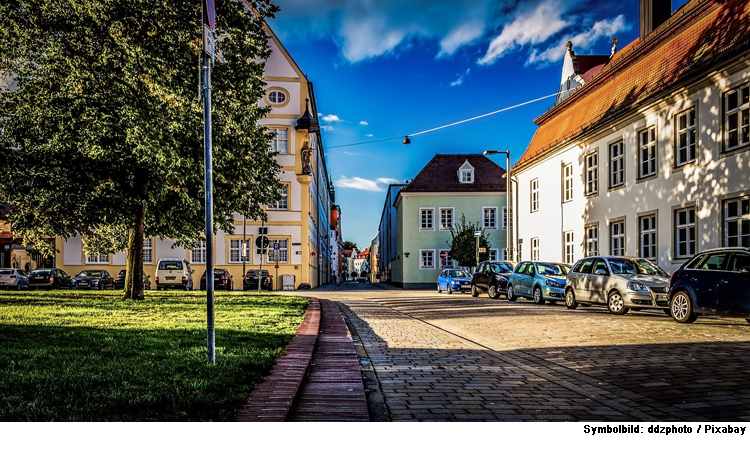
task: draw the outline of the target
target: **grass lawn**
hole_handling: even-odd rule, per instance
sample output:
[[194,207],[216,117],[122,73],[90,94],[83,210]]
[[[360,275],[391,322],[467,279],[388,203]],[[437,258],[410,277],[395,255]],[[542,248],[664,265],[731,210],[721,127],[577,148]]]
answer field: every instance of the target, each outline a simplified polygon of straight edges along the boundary
[[34,292],[3,292],[0,298],[0,421],[231,421],[237,407],[243,404],[251,390],[271,368],[295,333],[305,314],[308,300],[290,296],[217,293],[215,297],[216,365],[207,365],[206,292],[148,292],[144,301],[125,301],[119,291],[91,292],[69,291]]

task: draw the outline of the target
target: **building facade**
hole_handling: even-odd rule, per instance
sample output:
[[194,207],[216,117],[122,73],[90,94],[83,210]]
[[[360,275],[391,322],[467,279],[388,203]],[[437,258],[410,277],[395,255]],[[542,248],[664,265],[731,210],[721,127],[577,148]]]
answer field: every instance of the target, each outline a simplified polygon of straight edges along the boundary
[[[670,16],[652,12],[641,18],[642,36],[615,54],[593,74],[589,74],[576,90],[535,121],[540,127],[513,171],[518,184],[518,243],[520,258],[571,263],[588,255],[627,255],[651,259],[670,273],[699,251],[720,246],[750,245],[750,2],[692,0]],[[642,7],[664,10],[663,1],[643,1]]]

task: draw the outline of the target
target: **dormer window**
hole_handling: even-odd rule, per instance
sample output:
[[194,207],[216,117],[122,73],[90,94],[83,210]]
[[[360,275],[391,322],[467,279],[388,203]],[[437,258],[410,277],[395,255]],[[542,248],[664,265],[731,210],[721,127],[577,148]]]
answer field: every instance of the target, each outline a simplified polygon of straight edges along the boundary
[[461,184],[468,183],[474,183],[474,167],[467,161],[459,168],[458,174],[458,178]]

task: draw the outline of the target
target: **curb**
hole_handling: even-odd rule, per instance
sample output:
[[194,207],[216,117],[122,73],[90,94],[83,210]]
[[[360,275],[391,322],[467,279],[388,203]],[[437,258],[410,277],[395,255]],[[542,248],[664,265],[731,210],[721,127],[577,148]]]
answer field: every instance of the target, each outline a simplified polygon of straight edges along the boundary
[[309,369],[319,332],[321,316],[320,300],[311,297],[306,314],[295,335],[286,348],[285,354],[278,359],[269,376],[250,394],[246,404],[238,410],[235,421],[244,422],[260,422],[264,421],[281,422],[287,419]]

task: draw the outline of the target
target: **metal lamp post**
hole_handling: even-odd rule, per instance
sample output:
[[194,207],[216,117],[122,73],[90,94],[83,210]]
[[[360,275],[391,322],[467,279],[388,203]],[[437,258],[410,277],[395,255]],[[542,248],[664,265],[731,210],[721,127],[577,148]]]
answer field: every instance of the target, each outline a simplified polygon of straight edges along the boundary
[[511,206],[510,183],[510,174],[511,170],[510,161],[510,151],[484,150],[483,155],[489,155],[506,154],[506,230],[506,254],[505,256],[507,260],[513,260],[512,256],[513,250],[511,246]]

